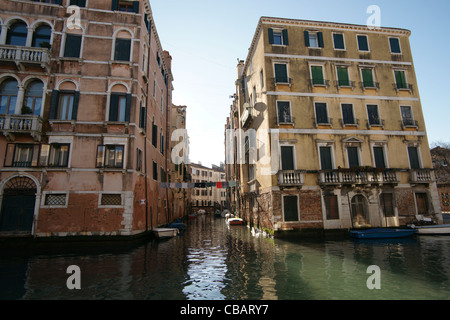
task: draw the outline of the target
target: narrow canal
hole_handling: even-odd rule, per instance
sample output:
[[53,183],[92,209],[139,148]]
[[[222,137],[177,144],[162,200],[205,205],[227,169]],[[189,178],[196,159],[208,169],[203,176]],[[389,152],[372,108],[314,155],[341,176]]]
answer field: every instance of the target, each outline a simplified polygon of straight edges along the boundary
[[[363,242],[351,240],[306,242],[280,240],[254,236],[247,227],[227,227],[225,221],[211,216],[201,216],[195,220],[189,221],[187,230],[181,236],[163,241],[151,241],[131,247],[123,248],[117,244],[93,246],[79,245],[75,247],[42,249],[30,251],[0,249],[0,299],[66,299],[205,300],[252,300],[381,299],[385,300],[406,299],[421,299],[448,300],[450,296],[450,237],[416,237],[404,240]],[[81,290],[69,290],[66,284],[68,277],[67,268],[72,265],[80,267]],[[368,290],[367,283],[369,278],[368,267],[374,265],[380,268],[380,289]]]

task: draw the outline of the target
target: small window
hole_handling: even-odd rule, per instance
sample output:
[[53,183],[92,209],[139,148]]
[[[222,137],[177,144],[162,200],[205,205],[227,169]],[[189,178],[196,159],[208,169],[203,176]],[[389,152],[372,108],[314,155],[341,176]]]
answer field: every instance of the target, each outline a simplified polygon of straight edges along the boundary
[[45,199],[45,206],[66,206],[66,194],[46,194]]
[[334,49],[339,50],[345,50],[345,48],[344,35],[340,33],[334,33],[333,35]]
[[321,166],[321,170],[333,170],[332,152],[332,148],[327,146],[328,147],[319,147]]
[[368,121],[370,126],[376,126],[381,125],[381,120],[379,115],[378,106],[376,105],[367,105]]
[[407,83],[406,76],[406,72],[403,70],[395,70],[394,73],[395,74],[396,86],[397,89],[408,89],[409,87]]
[[349,78],[349,74],[348,67],[344,66],[338,66],[337,68],[338,86],[341,87],[350,87],[351,85],[350,79]]
[[281,158],[282,170],[284,171],[295,170],[294,148],[293,146],[292,146],[281,146]]
[[158,181],[158,167],[157,163],[153,162],[153,180]]
[[24,105],[22,108],[22,114],[27,114],[40,115],[42,106],[43,89],[43,85],[42,81],[37,81],[30,83],[26,89],[25,94],[24,101]]
[[390,47],[391,53],[397,54],[401,54],[401,51],[400,42],[399,38],[389,38]]
[[269,28],[269,43],[275,45],[287,45],[289,44],[288,37],[288,32],[286,29],[282,30],[276,30]]
[[16,22],[10,26],[8,31],[7,34],[6,44],[8,45],[19,46],[25,46],[26,44],[28,32],[27,25],[23,22]]
[[131,39],[127,39],[117,38],[115,41],[115,49],[114,60],[117,61],[130,61],[131,43]]
[[50,47],[51,35],[51,27],[47,25],[42,25],[37,28],[36,29],[33,34],[32,45],[34,47],[45,47],[49,48]]
[[410,168],[414,170],[422,169],[420,164],[418,148],[416,147],[408,147],[408,152],[410,164]]
[[79,58],[80,56],[81,47],[82,37],[81,35],[67,34],[66,37],[65,42],[64,53],[64,57],[73,58]]
[[275,82],[278,83],[289,83],[289,80],[287,70],[287,64],[285,64],[275,63],[274,68],[275,66]]
[[306,47],[315,48],[323,48],[324,46],[323,37],[323,33],[321,32],[307,31],[304,32],[305,41],[305,45]]
[[378,168],[382,169],[386,168],[386,164],[385,157],[384,148],[382,147],[373,147],[374,156],[375,162],[375,167]]
[[131,99],[131,95],[129,94],[116,93],[112,93],[110,102],[109,121],[125,122],[129,122],[130,117]]
[[287,222],[294,222],[299,221],[298,202],[298,196],[284,196],[283,199],[284,205],[283,203],[284,215],[284,221]]
[[99,145],[97,151],[97,168],[114,168],[121,169],[123,168],[124,146],[122,145]]
[[18,89],[18,83],[16,79],[10,78],[2,83],[0,87],[0,114],[15,114],[15,110],[17,101]]
[[316,120],[316,124],[318,125],[323,124],[330,124],[330,121],[328,116],[327,107],[326,103],[315,103]]
[[122,198],[121,194],[102,194],[101,197],[101,201],[100,205],[103,206],[121,206],[122,204]]
[[40,147],[39,145],[31,144],[8,144],[7,147],[4,165],[6,167],[34,167],[38,166],[39,149]]
[[373,75],[373,69],[371,68],[362,68],[361,71],[363,83],[363,87],[366,88],[375,88],[376,86]]
[[144,171],[143,170],[143,153],[141,149],[137,148],[137,157],[136,170],[140,172]]
[[400,106],[401,110],[402,122],[403,126],[417,126],[417,124],[415,120],[414,119],[412,110],[411,106]]
[[323,71],[323,66],[311,66],[311,70],[312,84],[315,85],[325,85],[325,81]]
[[355,116],[354,118],[353,105],[351,104],[342,104],[342,108],[343,124],[346,125],[355,125],[356,123]]
[[70,0],[70,5],[74,5],[80,7],[86,7],[86,0]]
[[[50,167],[57,167],[59,168],[68,167],[69,154],[70,146],[69,144],[51,144],[48,159],[48,164],[46,164]],[[42,149],[44,150],[44,146]],[[41,154],[42,156],[42,151]]]
[[347,151],[348,161],[349,168],[353,168],[360,167],[360,162],[358,152],[358,148],[356,147],[347,147]]
[[366,35],[358,35],[357,37],[358,47],[359,51],[367,52],[369,51],[369,47],[368,38]]
[[288,101],[277,101],[278,117],[278,123],[292,123],[292,117],[291,113],[290,102]]

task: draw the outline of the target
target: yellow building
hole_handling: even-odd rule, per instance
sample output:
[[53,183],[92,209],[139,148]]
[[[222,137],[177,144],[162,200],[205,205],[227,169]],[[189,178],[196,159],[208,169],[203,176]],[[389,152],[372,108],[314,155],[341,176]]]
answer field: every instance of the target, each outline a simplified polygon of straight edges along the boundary
[[[424,215],[442,222],[442,217],[429,148],[424,119],[409,41],[410,31],[396,28],[375,28],[359,25],[262,17],[258,24],[246,61],[241,61],[238,66],[237,94],[239,130],[231,130],[227,138],[227,153],[237,155],[240,167],[240,213],[248,223],[280,233],[293,230],[316,233],[325,230],[347,230],[351,228],[397,226],[405,225]],[[234,158],[230,154],[227,164]]]

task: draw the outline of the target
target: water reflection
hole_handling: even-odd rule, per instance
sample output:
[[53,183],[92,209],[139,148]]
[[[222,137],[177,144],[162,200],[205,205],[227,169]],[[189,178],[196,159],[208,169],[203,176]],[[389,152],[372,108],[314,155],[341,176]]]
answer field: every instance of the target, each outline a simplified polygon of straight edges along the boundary
[[[311,242],[276,240],[253,236],[247,227],[227,227],[224,221],[210,216],[201,216],[197,219],[189,222],[188,228],[182,236],[165,241],[152,241],[132,246],[110,245],[54,247],[24,251],[0,249],[0,299],[126,299],[167,300],[301,300],[324,299],[450,299],[450,237],[418,237],[405,240],[385,241],[323,241]],[[65,284],[69,275],[65,271],[69,265],[78,265],[81,270],[81,290],[70,291]],[[368,290],[366,283],[368,278],[367,267],[375,264],[381,268],[381,290]]]

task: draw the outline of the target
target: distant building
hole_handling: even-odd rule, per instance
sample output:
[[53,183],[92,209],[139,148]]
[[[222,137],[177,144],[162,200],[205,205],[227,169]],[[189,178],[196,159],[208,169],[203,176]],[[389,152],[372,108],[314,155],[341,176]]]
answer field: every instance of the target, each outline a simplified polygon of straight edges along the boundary
[[237,108],[233,106],[227,124],[231,128],[235,127],[233,120],[237,117],[240,131],[234,131],[235,143],[228,148],[239,163],[240,190],[237,206],[242,217],[250,224],[271,230],[277,234],[292,232],[320,234],[325,230],[347,230],[351,228],[398,226],[413,222],[419,214],[442,222],[442,217],[419,93],[409,41],[410,31],[396,28],[371,28],[361,25],[262,17],[259,22],[246,59],[238,64],[236,100]]
[[190,163],[192,183],[196,184],[192,191],[191,198],[192,210],[196,211],[202,209],[210,211],[216,209],[221,209],[225,207],[226,203],[226,188],[223,188],[220,184],[218,188],[217,182],[218,183],[226,182],[225,172],[223,167],[215,166],[213,164],[212,168],[208,168],[199,164]]
[[[2,0],[0,4],[0,132],[0,157],[5,160],[0,163],[0,203],[0,234],[18,234],[44,237],[100,235],[107,236],[140,234],[178,217],[174,211],[171,191],[159,189],[160,182],[167,182],[170,175],[170,136],[172,86],[171,57],[161,46],[148,0],[131,1],[115,0],[76,1],[70,0],[42,1]],[[68,9],[68,5],[76,5],[77,10]]]
[[439,147],[432,148],[431,153],[433,164],[435,171],[436,180],[442,209],[443,212],[450,213],[450,149],[437,146]]

